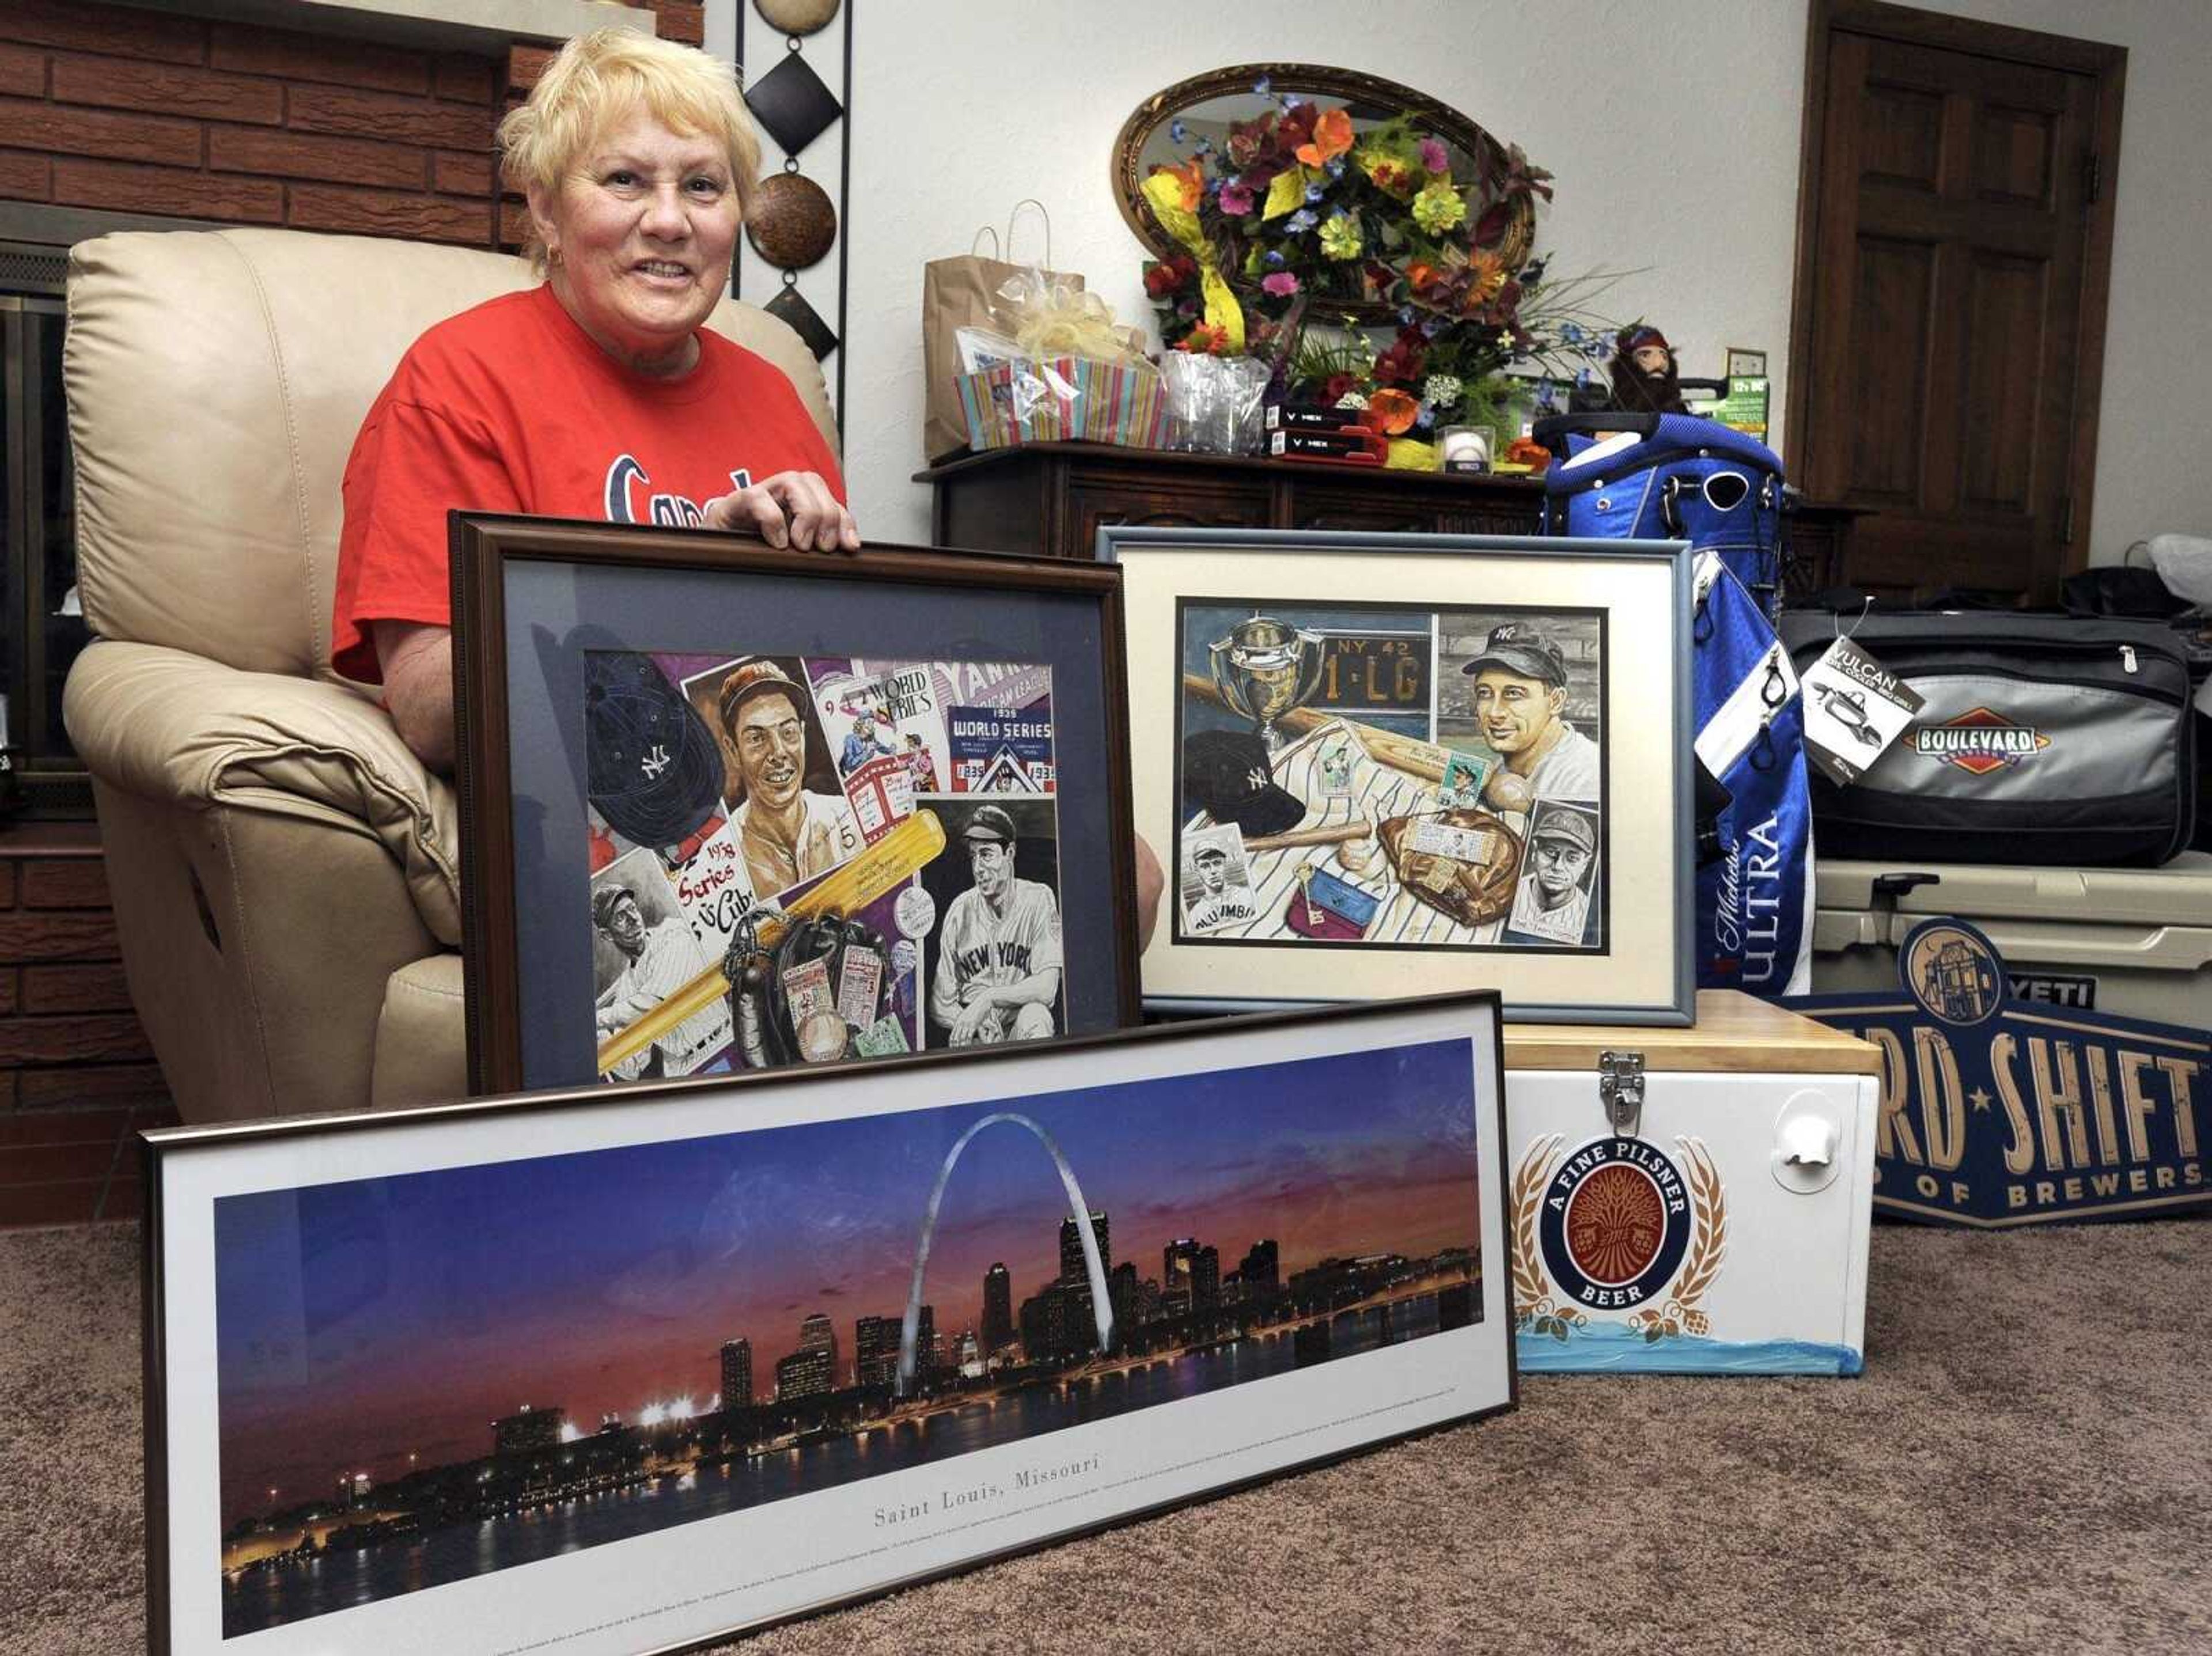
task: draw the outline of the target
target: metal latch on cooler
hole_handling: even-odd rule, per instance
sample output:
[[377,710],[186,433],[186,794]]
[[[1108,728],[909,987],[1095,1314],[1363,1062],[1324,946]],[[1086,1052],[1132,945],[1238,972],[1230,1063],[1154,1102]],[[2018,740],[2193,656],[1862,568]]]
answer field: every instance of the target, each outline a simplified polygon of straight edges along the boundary
[[1599,1054],[1599,1095],[1609,1125],[1618,1136],[1633,1137],[1638,1134],[1645,1090],[1644,1056],[1642,1052],[1605,1050]]

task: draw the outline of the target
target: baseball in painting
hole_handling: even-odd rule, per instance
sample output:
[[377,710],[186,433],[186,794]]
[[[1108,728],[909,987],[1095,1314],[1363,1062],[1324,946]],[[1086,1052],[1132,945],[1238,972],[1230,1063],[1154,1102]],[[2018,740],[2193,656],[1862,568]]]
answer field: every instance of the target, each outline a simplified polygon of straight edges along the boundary
[[1496,998],[1468,996],[869,1065],[635,1089],[611,1101],[593,1089],[261,1133],[179,1133],[156,1145],[154,1481],[161,1521],[152,1541],[167,1648],[645,1651],[1136,1513],[1510,1401]]
[[453,525],[460,806],[470,1090],[477,1092],[697,1077],[1102,1033],[1137,1018],[1136,955],[1118,572],[1098,565],[879,545],[830,558],[732,537],[459,514]]
[[[1178,608],[1182,673],[1178,858],[1181,940],[1216,945],[1299,940],[1317,945],[1602,948],[1605,933],[1605,615],[1601,610],[1436,609],[1300,604],[1250,597],[1185,598]],[[1586,841],[1574,875],[1573,921],[1521,897],[1538,886],[1538,826],[1547,822],[1555,838],[1571,822]]]

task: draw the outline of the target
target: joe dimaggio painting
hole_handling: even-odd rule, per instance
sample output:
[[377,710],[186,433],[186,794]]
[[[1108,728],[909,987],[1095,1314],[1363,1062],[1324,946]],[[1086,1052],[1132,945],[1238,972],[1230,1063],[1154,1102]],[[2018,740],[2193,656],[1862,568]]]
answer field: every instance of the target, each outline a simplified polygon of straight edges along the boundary
[[1064,1028],[1056,761],[1051,673],[1041,664],[732,652],[701,654],[609,650],[587,653],[583,716],[597,1046],[601,1076],[611,1080],[702,1073],[1038,1038]]

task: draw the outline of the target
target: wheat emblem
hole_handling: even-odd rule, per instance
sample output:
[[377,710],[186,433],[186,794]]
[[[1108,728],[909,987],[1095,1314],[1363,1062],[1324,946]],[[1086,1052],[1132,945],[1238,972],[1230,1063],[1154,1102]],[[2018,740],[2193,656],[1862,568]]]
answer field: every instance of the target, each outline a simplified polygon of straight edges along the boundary
[[1567,1340],[1573,1328],[1587,1324],[1587,1315],[1571,1305],[1553,1301],[1539,1259],[1537,1233],[1543,1191],[1556,1162],[1564,1135],[1542,1136],[1532,1143],[1516,1169],[1513,1185],[1512,1286],[1517,1307],[1516,1330]]
[[1698,1304],[1716,1277],[1726,1253],[1727,1222],[1723,1186],[1703,1141],[1678,1136],[1675,1142],[1681,1153],[1691,1192],[1694,1234],[1683,1266],[1675,1279],[1673,1293],[1659,1307],[1639,1311],[1626,1319],[1629,1327],[1641,1332],[1648,1344],[1682,1334],[1704,1337],[1711,1329],[1710,1318]]

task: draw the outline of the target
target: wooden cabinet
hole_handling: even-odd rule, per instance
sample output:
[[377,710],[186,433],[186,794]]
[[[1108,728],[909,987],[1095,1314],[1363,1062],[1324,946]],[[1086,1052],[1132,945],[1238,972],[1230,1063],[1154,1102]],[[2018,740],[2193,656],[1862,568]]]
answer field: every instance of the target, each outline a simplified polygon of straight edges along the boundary
[[[1211,528],[1275,528],[1358,532],[1527,536],[1540,533],[1543,487],[1534,477],[1447,475],[1166,452],[1076,443],[1042,443],[962,458],[915,475],[933,487],[931,543],[937,545],[1090,559],[1101,526],[1126,525]],[[1785,594],[1793,600],[1842,580],[1853,521],[1865,510],[1793,500],[1785,520]]]
[[1176,453],[1072,443],[1042,443],[963,458],[916,475],[933,487],[932,543],[938,545],[1028,552],[1079,560],[1093,556],[1097,530],[1109,525],[1231,528],[1287,528],[1370,532],[1533,534],[1538,531],[1542,498],[1541,484],[1527,477],[1465,476]]

